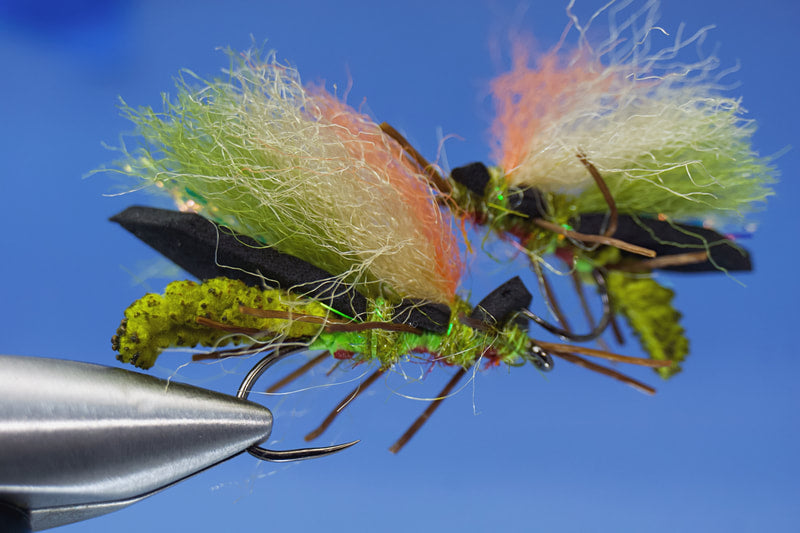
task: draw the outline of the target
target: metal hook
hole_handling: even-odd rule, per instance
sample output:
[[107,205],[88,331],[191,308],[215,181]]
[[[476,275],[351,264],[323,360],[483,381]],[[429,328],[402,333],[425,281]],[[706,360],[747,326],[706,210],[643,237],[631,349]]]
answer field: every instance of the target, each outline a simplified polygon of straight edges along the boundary
[[531,342],[529,353],[529,359],[534,366],[539,370],[543,372],[548,372],[554,369],[554,362],[552,356],[546,351],[534,342]]
[[[287,450],[271,450],[255,445],[247,448],[248,453],[260,459],[273,462],[285,462],[303,460],[332,454],[345,449],[359,442],[358,440],[352,442],[328,447]],[[283,358],[306,349],[307,348],[297,348],[284,351],[276,347],[258,362],[245,377],[236,395],[239,399],[247,399],[252,388],[261,375],[271,366]]]
[[611,306],[605,277],[599,268],[595,268],[592,273],[599,289],[601,299],[603,306],[603,315],[595,328],[587,334],[575,334],[560,328],[546,321],[532,312],[528,309],[522,309],[521,314],[530,319],[545,329],[554,334],[573,342],[584,342],[592,340],[600,336],[609,325],[612,315]]

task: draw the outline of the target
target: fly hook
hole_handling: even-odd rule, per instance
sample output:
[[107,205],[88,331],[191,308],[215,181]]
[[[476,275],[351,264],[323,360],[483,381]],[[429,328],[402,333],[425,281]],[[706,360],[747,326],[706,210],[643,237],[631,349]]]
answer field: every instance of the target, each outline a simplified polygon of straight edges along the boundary
[[[260,459],[273,462],[285,462],[302,460],[329,455],[345,449],[360,442],[357,440],[352,442],[328,447],[309,448],[290,450],[270,450],[257,445],[247,447],[247,452]],[[256,382],[268,368],[285,357],[304,350],[304,348],[290,349],[283,351],[278,347],[263,357],[250,371],[245,377],[236,395],[240,399],[247,399],[252,388]]]
[[554,367],[554,362],[552,356],[540,346],[532,341],[527,355],[531,363],[539,370],[543,372],[550,372]]
[[521,311],[521,315],[533,321],[548,331],[565,339],[575,342],[584,342],[593,340],[600,336],[609,325],[612,315],[611,306],[605,277],[599,268],[595,268],[592,273],[598,287],[603,307],[603,314],[598,324],[588,334],[576,334],[551,324],[532,312],[526,308]]

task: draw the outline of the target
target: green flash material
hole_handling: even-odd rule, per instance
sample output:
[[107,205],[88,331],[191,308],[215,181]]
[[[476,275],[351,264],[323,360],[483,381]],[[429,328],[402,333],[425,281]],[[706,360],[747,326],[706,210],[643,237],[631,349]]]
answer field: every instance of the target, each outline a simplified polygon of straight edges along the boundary
[[[499,167],[488,167],[489,179],[483,196],[476,196],[464,185],[454,180],[449,181],[452,189],[450,194],[454,204],[465,214],[481,225],[485,225],[498,235],[510,234],[514,235],[525,234],[522,245],[534,257],[542,257],[553,252],[562,238],[558,235],[534,225],[525,214],[515,210],[511,205],[511,195],[508,194],[510,185]],[[548,219],[555,221],[560,225],[566,225],[571,216],[577,214],[574,206],[564,195],[545,194],[545,201],[548,211]]]
[[[162,350],[173,347],[218,346],[265,342],[277,347],[285,339],[307,343],[309,350],[325,350],[333,354],[343,352],[357,362],[378,361],[382,367],[388,367],[410,354],[429,355],[425,359],[468,368],[482,357],[493,363],[520,364],[529,347],[528,335],[514,324],[501,331],[478,331],[459,320],[471,310],[466,302],[458,300],[452,306],[451,318],[446,334],[400,332],[377,329],[362,331],[327,332],[323,324],[315,324],[288,319],[265,319],[241,313],[240,307],[308,315],[328,319],[331,315],[324,305],[312,300],[304,300],[285,290],[261,290],[227,278],[216,278],[200,284],[189,281],[175,281],[167,286],[164,295],[148,294],[135,302],[126,310],[124,319],[112,341],[112,348],[119,352],[118,359],[145,369],[152,367]],[[392,306],[383,300],[372,300],[368,321],[386,321],[391,319]],[[253,334],[232,333],[197,323],[197,317],[203,317],[233,328],[258,330]]]

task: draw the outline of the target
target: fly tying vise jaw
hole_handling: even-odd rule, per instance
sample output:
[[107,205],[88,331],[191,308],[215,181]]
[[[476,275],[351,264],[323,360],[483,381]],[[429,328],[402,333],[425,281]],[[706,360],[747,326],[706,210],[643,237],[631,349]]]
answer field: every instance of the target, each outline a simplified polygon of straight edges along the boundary
[[[268,408],[244,399],[255,380],[271,363],[292,352],[271,352],[250,373],[237,397],[126,370],[66,360],[0,355],[0,475],[0,532],[38,531],[92,518],[129,506],[246,451],[269,461],[290,461],[322,456],[345,448],[355,443],[327,448],[274,452],[257,446],[271,435],[274,419]],[[18,517],[13,528],[8,517]]]

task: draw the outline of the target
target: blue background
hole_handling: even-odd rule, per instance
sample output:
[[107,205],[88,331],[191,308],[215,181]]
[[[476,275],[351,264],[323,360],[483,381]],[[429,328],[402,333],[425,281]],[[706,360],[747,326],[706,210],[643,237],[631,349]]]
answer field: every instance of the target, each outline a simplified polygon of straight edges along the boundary
[[[291,465],[264,464],[244,455],[122,512],[63,528],[64,532],[120,531],[432,531],[796,531],[800,522],[800,448],[797,337],[797,215],[799,158],[796,147],[777,159],[783,176],[753,238],[745,243],[755,255],[756,273],[738,276],[746,288],[721,275],[663,278],[678,290],[677,303],[692,341],[692,355],[683,373],[665,384],[647,370],[631,371],[660,389],[655,398],[642,395],[620,384],[563,362],[544,379],[530,367],[486,372],[443,405],[417,437],[396,457],[385,450],[427,405],[392,393],[402,382],[379,383],[344,412],[322,443],[362,438],[358,447],[327,459]],[[298,67],[305,80],[345,86],[353,78],[349,102],[356,105],[365,97],[372,115],[401,129],[423,153],[433,158],[438,146],[437,128],[461,137],[445,144],[451,166],[487,159],[488,81],[501,70],[490,51],[490,41],[504,42],[508,25],[532,31],[545,46],[554,43],[566,23],[562,1],[532,2],[526,10],[514,2],[170,2],[2,2],[0,11],[0,147],[1,248],[0,352],[65,358],[116,365],[108,343],[125,307],[148,289],[162,290],[164,279],[139,280],[158,262],[157,255],[105,219],[129,205],[151,201],[144,196],[103,197],[118,185],[104,176],[81,177],[116,157],[100,144],[117,145],[120,132],[131,130],[116,108],[118,95],[133,105],[160,105],[160,91],[172,90],[172,78],[184,67],[210,78],[227,62],[215,47],[247,48],[252,36]],[[742,82],[732,90],[759,123],[754,145],[764,156],[798,144],[797,50],[800,8],[792,1],[666,1],[659,24],[673,32],[684,21],[690,31],[716,23],[705,49],[717,48],[723,65],[741,65],[727,80]],[[266,399],[276,413],[275,447],[293,447],[351,387]],[[195,365],[179,372],[186,381],[232,393],[247,365],[224,367]],[[471,265],[464,287],[478,299],[509,273],[492,263]],[[433,397],[449,376],[436,372],[418,386],[401,387],[401,394]],[[155,374],[170,376],[186,356],[167,354]],[[601,3],[583,0],[577,10],[585,17]],[[632,338],[624,353],[637,353]]]

